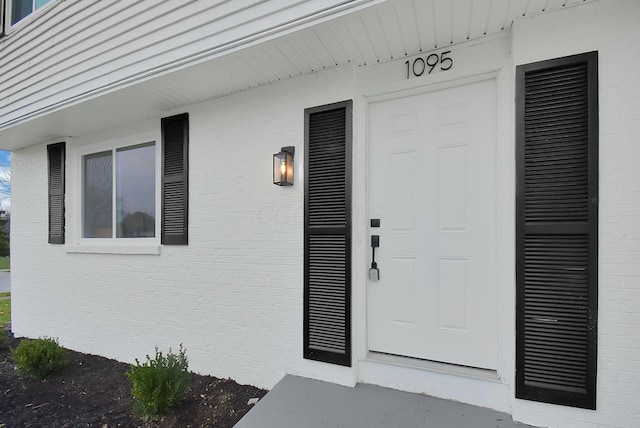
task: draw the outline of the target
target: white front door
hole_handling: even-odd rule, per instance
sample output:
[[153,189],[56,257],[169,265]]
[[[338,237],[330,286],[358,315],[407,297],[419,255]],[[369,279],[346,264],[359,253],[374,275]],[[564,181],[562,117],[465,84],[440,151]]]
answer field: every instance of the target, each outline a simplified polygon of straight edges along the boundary
[[494,79],[442,90],[369,104],[368,130],[369,148],[369,213],[371,218],[380,220],[380,228],[370,228],[370,235],[380,235],[380,246],[375,251],[380,280],[369,280],[367,292],[368,344],[370,351],[495,370],[497,363],[497,342],[495,272],[496,233],[495,216],[496,83]]

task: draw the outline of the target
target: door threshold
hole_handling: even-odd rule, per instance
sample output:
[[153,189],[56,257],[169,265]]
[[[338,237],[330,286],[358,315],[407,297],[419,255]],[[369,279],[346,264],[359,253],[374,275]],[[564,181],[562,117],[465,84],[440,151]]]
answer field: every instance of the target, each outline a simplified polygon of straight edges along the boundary
[[393,365],[416,369],[466,377],[489,381],[500,382],[498,375],[496,370],[472,367],[415,358],[373,351],[369,351],[366,358],[368,361]]

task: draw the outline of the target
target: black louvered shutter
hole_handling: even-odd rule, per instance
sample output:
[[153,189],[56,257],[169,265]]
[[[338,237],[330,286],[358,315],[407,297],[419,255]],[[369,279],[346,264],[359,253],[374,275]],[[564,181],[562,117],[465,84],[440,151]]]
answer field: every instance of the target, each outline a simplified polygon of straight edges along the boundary
[[351,173],[352,101],[338,103],[305,110],[305,181],[304,326],[304,358],[347,366],[351,366],[350,308],[351,278],[350,256],[351,248]]
[[595,409],[596,386],[597,308],[598,114],[597,51],[518,67],[516,79],[517,153],[517,323],[516,398]]
[[183,114],[162,119],[162,208],[161,231],[161,244],[166,245],[188,245],[188,157],[189,123],[188,113]]
[[48,242],[52,244],[65,244],[65,142],[53,144],[47,146],[48,163]]

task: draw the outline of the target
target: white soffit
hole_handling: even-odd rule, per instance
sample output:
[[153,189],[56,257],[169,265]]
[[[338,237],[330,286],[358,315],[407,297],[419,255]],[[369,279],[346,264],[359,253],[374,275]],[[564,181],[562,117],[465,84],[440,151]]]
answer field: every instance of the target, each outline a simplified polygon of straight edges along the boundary
[[167,111],[191,104],[228,95],[329,68],[350,64],[365,66],[408,56],[499,33],[509,29],[515,19],[556,10],[596,0],[387,0],[303,29],[246,47],[237,47],[230,51],[222,50],[212,59],[171,72],[86,100],[78,100],[72,105],[4,130],[0,134],[3,148],[12,149],[40,142],[81,135],[161,115]]
[[195,97],[214,98],[334,67],[349,64],[364,66],[388,61],[499,33],[509,29],[515,19],[558,9],[594,0],[390,0],[357,12],[257,45],[230,53],[214,60],[193,67],[186,72],[193,76],[187,81],[194,82],[211,81],[211,91],[205,94],[201,88],[194,88],[168,76],[167,83],[175,82],[175,92],[183,93],[187,99],[183,104],[188,104]]

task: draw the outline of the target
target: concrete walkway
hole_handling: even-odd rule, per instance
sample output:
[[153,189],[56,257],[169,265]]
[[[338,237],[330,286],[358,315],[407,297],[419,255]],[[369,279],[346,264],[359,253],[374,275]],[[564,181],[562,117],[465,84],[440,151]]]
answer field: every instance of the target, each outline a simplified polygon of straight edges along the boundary
[[236,424],[235,428],[407,428],[523,428],[528,426],[514,423],[510,415],[491,410],[417,394],[413,394],[365,384],[359,384],[354,388],[345,387],[320,381],[287,375],[246,415]]

